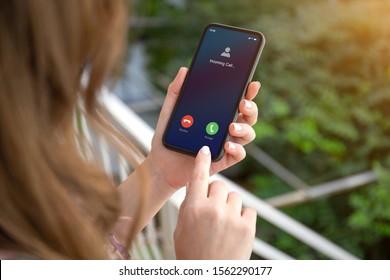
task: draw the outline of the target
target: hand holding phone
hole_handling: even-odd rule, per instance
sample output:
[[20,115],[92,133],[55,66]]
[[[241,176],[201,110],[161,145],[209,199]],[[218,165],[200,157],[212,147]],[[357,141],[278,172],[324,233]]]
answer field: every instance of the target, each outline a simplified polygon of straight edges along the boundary
[[265,42],[264,36],[259,32],[218,24],[209,24],[204,31],[188,74],[180,92],[179,97],[164,134],[163,143],[167,148],[190,155],[195,156],[202,146],[209,146],[213,161],[219,160],[223,155],[223,145],[229,136],[228,131],[229,125],[237,118],[237,107],[245,92],[254,72]]

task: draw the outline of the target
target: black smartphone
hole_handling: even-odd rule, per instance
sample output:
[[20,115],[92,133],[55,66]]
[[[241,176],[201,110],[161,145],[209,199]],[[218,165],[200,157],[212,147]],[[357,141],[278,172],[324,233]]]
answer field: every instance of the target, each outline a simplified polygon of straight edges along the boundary
[[229,136],[227,127],[236,119],[240,100],[244,97],[248,85],[252,78],[265,42],[265,38],[260,32],[219,24],[210,24],[205,28],[196,52],[183,85],[176,104],[165,131],[163,138],[163,143],[167,148],[190,155],[195,156],[202,146],[209,146],[213,161],[218,161],[223,155],[224,151],[223,147]]

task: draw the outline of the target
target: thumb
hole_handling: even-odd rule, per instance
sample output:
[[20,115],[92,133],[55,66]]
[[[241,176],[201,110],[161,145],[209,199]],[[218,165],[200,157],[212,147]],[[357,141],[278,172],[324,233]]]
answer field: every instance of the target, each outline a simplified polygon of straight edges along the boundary
[[176,103],[180,91],[183,84],[188,71],[189,70],[185,67],[181,67],[177,74],[175,78],[169,86],[168,88],[166,97],[160,113],[159,121],[157,126],[157,130],[165,128],[168,122],[170,116]]

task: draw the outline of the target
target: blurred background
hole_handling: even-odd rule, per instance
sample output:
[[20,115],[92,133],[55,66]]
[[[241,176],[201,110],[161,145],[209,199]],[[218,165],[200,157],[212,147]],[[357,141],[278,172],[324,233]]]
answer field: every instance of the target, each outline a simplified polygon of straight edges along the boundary
[[[247,159],[223,173],[257,196],[336,243],[357,257],[365,259],[390,259],[390,16],[390,0],[233,0],[211,1],[167,0],[133,0],[130,22],[129,49],[123,75],[115,85],[115,94],[153,127],[156,123],[167,87],[181,66],[189,66],[204,27],[212,21],[261,31],[266,36],[267,42],[254,77],[262,83],[260,94],[255,100],[259,108],[259,119],[255,127],[257,137],[254,144],[249,147]],[[257,236],[279,249],[300,259],[321,259],[325,257],[269,223],[259,219]]]

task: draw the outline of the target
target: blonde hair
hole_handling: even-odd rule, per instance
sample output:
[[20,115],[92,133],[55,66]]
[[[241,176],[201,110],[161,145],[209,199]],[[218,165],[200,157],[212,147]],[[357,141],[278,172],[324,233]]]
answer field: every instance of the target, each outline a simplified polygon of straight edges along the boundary
[[[83,159],[77,150],[72,120],[77,101],[81,99],[90,117],[97,119],[96,93],[107,76],[115,70],[123,54],[127,23],[126,8],[122,0],[77,0],[55,1],[38,0],[30,1],[15,0],[11,1],[0,1],[0,203],[0,248],[20,251],[40,258],[55,259],[98,259],[107,258],[106,239],[119,215],[120,205],[117,191],[102,170]],[[87,66],[90,79],[85,87],[80,86],[81,75]]]

